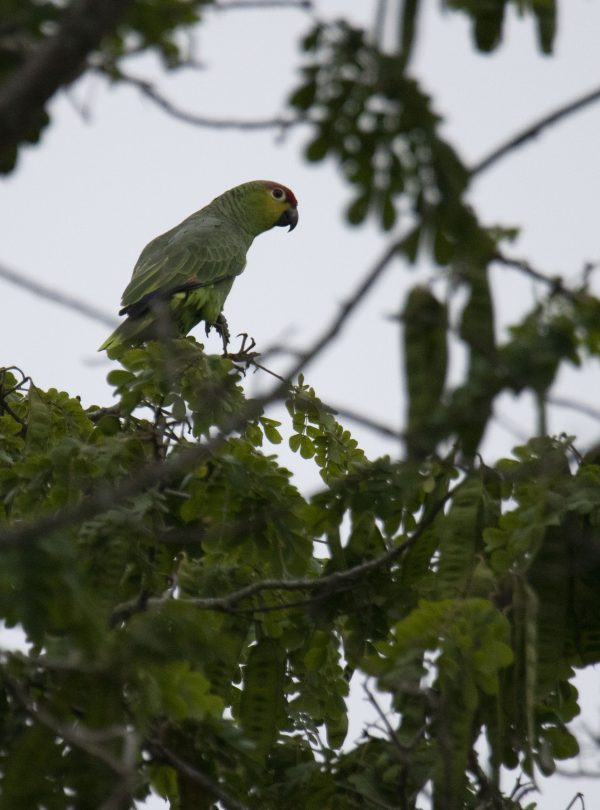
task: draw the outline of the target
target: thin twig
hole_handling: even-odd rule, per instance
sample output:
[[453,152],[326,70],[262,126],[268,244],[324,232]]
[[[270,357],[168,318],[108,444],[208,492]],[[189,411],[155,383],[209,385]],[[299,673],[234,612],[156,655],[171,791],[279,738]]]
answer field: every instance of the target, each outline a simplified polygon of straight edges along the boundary
[[579,768],[576,770],[568,770],[563,768],[557,767],[555,773],[561,777],[581,779],[583,778],[588,779],[600,779],[600,769],[595,771],[583,768]]
[[533,279],[544,284],[550,288],[552,294],[561,295],[572,300],[576,299],[578,296],[576,292],[565,287],[563,280],[560,276],[548,276],[534,268],[527,260],[509,257],[499,251],[494,254],[493,260],[498,263],[508,267],[512,268]]
[[547,398],[547,402],[554,406],[577,411],[597,421],[600,421],[600,410],[588,404],[569,399],[569,398],[551,396]]
[[248,810],[247,806],[231,796],[223,790],[219,784],[181,758],[157,740],[151,740],[148,746],[150,751],[153,755],[169,764],[189,779],[195,782],[218,799],[221,804],[228,810]]
[[401,743],[396,732],[391,725],[386,715],[370,690],[366,682],[364,682],[362,686],[365,693],[369,701],[377,713],[384,725],[391,739],[405,761],[408,750],[408,747]]
[[399,243],[394,241],[385,251],[359,285],[352,296],[341,306],[339,314],[330,324],[307,351],[299,353],[297,361],[284,376],[289,382],[293,379],[311,363],[338,335],[346,322],[363,299],[379,279],[399,250]]
[[486,156],[476,163],[470,170],[471,179],[487,170],[493,165],[508,154],[536,137],[544,130],[573,114],[600,100],[600,88],[596,88],[582,96],[558,108],[552,112],[542,117],[521,131],[493,150]]
[[399,64],[402,70],[405,71],[413,53],[414,45],[417,39],[416,34],[419,11],[419,4],[420,0],[403,0],[400,14],[399,27],[398,47],[399,51]]
[[342,406],[326,404],[337,416],[354,422],[386,437],[401,440],[405,439],[405,434],[387,425],[355,411]]
[[64,724],[57,720],[43,708],[34,704],[25,693],[21,686],[11,679],[4,677],[3,683],[9,693],[14,696],[33,719],[50,729],[54,734],[70,744],[102,762],[118,775],[125,778],[130,777],[132,765],[130,761],[131,757],[127,757],[127,761],[121,761],[116,758],[99,744],[100,741],[113,739],[120,736],[124,739],[131,733],[124,729],[103,729],[98,731],[87,728],[79,723],[71,725]]
[[246,131],[252,131],[274,129],[285,130],[301,122],[301,118],[297,117],[293,118],[275,117],[248,120],[233,118],[216,118],[200,115],[183,109],[177,106],[168,98],[157,90],[155,86],[149,81],[124,72],[120,68],[100,66],[95,69],[113,79],[130,85],[134,87],[164,111],[176,119],[191,125],[210,128],[219,130],[230,129]]
[[298,9],[304,11],[312,11],[314,7],[311,0],[229,0],[229,2],[214,2],[210,8],[218,11],[263,9],[278,8],[287,8]]
[[118,324],[116,319],[92,305],[80,299],[42,284],[35,280],[0,265],[0,278],[16,286],[26,290],[36,296],[53,302],[85,317],[99,322],[112,328]]
[[571,801],[564,810],[570,810],[575,804],[579,800],[581,803],[582,810],[585,810],[584,794],[580,792],[577,792]]
[[387,17],[387,0],[378,0],[376,8],[375,17],[373,28],[373,37],[376,44],[381,48],[383,45],[383,38],[385,29],[385,25]]

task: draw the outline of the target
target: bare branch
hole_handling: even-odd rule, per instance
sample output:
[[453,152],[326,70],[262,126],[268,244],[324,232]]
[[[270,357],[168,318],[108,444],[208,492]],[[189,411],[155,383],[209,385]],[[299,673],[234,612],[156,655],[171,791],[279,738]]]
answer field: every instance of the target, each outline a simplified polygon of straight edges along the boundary
[[211,8],[218,11],[261,9],[282,8],[288,8],[297,9],[303,11],[312,11],[314,7],[311,0],[230,0],[227,2],[214,2]]
[[398,440],[403,440],[406,435],[402,432],[397,430],[390,426],[374,420],[367,416],[342,406],[332,405],[327,403],[326,407],[330,408],[338,416],[356,423],[388,438],[392,438]]
[[380,48],[383,46],[383,38],[388,11],[387,7],[388,3],[387,0],[378,0],[375,15],[373,30],[373,37],[375,41]]
[[0,278],[16,286],[26,290],[34,295],[43,299],[48,300],[88,318],[113,328],[118,324],[117,319],[88,303],[71,295],[58,291],[22,274],[0,265]]
[[341,306],[339,314],[316,340],[308,350],[299,353],[297,361],[284,376],[288,381],[293,379],[302,371],[336,338],[351,315],[379,279],[399,250],[399,242],[393,242],[386,250],[357,288],[352,296]]
[[401,742],[396,732],[391,725],[388,718],[369,688],[367,682],[364,682],[362,686],[368,700],[375,710],[383,723],[387,731],[390,738],[398,750],[401,758],[403,762],[406,762],[406,755],[409,748]]
[[574,410],[579,412],[597,421],[600,421],[600,410],[590,405],[567,398],[551,396],[546,398],[548,403],[557,407]]
[[560,295],[571,300],[577,300],[579,296],[578,292],[565,287],[564,282],[561,276],[550,277],[535,269],[527,260],[508,257],[500,252],[496,252],[493,258],[494,261],[507,267],[513,268],[528,276],[534,280],[542,283],[549,287],[552,295]]
[[8,691],[23,707],[31,717],[42,725],[48,728],[61,739],[102,762],[118,775],[125,778],[131,777],[133,768],[137,755],[137,743],[134,747],[136,753],[132,756],[131,745],[127,746],[123,760],[116,759],[114,755],[101,746],[101,742],[121,737],[124,741],[134,733],[124,728],[110,728],[98,730],[90,729],[78,722],[74,724],[66,724],[59,721],[43,708],[34,703],[14,680],[3,677],[3,682]]
[[569,810],[580,800],[582,810],[585,810],[584,794],[580,792],[577,792],[571,801],[564,810]]
[[60,88],[68,85],[78,76],[90,53],[97,49],[104,37],[113,31],[132,0],[75,0],[66,10],[56,33],[45,40],[33,51],[22,67],[14,71],[0,88],[0,154],[7,154],[30,136],[39,123],[46,103]]
[[195,782],[218,799],[221,804],[228,810],[248,810],[247,806],[231,796],[223,790],[219,784],[181,758],[157,740],[151,740],[148,746],[149,750],[155,757],[168,763],[178,771],[189,779]]
[[512,137],[492,151],[473,166],[470,171],[471,178],[475,177],[488,169],[508,154],[517,149],[536,137],[543,131],[571,115],[600,100],[600,88],[596,88],[582,96],[558,108],[552,112],[542,117]]
[[133,86],[169,115],[181,121],[191,125],[221,130],[226,129],[233,129],[245,131],[274,129],[285,130],[299,123],[303,119],[295,118],[272,117],[263,119],[247,120],[231,118],[215,118],[204,116],[179,108],[169,99],[160,93],[151,82],[124,72],[120,68],[101,66],[94,69],[104,75]]
[[590,770],[583,768],[578,768],[575,770],[569,770],[565,768],[556,767],[556,773],[562,777],[581,779],[600,779],[600,770]]

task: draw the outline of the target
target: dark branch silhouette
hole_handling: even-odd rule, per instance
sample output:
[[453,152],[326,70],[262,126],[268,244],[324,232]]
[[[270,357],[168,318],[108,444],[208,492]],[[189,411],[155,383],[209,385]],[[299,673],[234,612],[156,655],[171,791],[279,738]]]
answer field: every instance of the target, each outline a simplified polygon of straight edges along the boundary
[[395,241],[386,250],[357,288],[354,293],[341,307],[338,316],[332,320],[330,324],[307,351],[299,353],[297,361],[284,376],[289,381],[293,379],[311,363],[339,334],[347,320],[376,283],[389,265],[393,257],[399,253],[400,243]]
[[246,120],[233,118],[215,118],[208,116],[204,116],[182,109],[176,105],[168,98],[159,92],[151,82],[124,72],[119,68],[102,66],[95,69],[103,75],[107,75],[133,87],[172,117],[185,123],[197,126],[221,130],[226,129],[232,129],[246,131],[274,129],[284,130],[301,122],[301,118],[268,117],[270,118]]
[[575,300],[579,298],[578,292],[570,289],[565,286],[562,276],[548,276],[537,270],[526,260],[509,257],[499,252],[494,255],[494,261],[507,267],[510,267],[549,287],[552,294],[560,295],[571,300]]
[[90,319],[112,328],[119,322],[113,317],[85,301],[48,286],[44,285],[37,281],[0,264],[0,279],[8,282],[27,291],[40,298],[50,301]]
[[23,707],[30,717],[50,729],[58,737],[102,762],[116,774],[125,778],[131,777],[136,762],[139,743],[136,738],[133,746],[124,745],[122,760],[115,757],[113,753],[102,745],[120,738],[124,740],[131,739],[136,735],[125,727],[109,727],[98,730],[86,727],[79,721],[70,724],[59,721],[37,702],[30,699],[22,687],[14,679],[10,679],[4,676],[3,685],[7,690]]
[[218,799],[226,810],[248,810],[247,806],[232,797],[222,789],[220,785],[215,782],[199,770],[183,760],[159,741],[153,739],[148,746],[150,751],[154,757],[169,764],[176,770],[191,780],[195,782]]
[[[464,483],[464,479],[451,488],[430,507],[415,530],[406,539],[383,554],[349,568],[316,578],[282,579],[266,579],[255,582],[222,597],[187,597],[181,601],[200,609],[221,612],[236,612],[235,608],[241,602],[264,591],[300,591],[317,592],[315,599],[321,599],[345,589],[349,584],[371,572],[392,563],[412,547],[432,523],[444,506]],[[165,595],[144,600],[142,604],[139,598],[119,605],[114,609],[111,624],[124,621],[136,613],[160,607],[169,597]],[[298,602],[284,603],[269,607],[273,610],[284,610],[298,606]]]
[[351,421],[385,437],[400,440],[406,438],[404,433],[392,427],[346,407],[324,403],[326,407],[330,409],[343,419]]
[[257,9],[290,8],[305,11],[311,11],[314,7],[311,0],[227,0],[223,2],[214,2],[212,8],[218,11]]
[[97,49],[104,37],[114,30],[132,0],[77,0],[65,10],[63,18],[55,33],[39,44],[19,69],[15,70],[0,88],[0,155],[7,154],[21,143],[29,139],[41,122],[45,105],[54,94],[77,78],[86,65],[88,56]]
[[558,108],[552,112],[542,117],[500,145],[479,161],[470,169],[470,176],[473,178],[488,170],[492,166],[509,154],[538,136],[541,132],[573,114],[600,100],[600,88],[596,88],[582,96]]
[[576,411],[597,421],[600,421],[600,410],[588,404],[567,398],[561,397],[551,396],[547,398],[547,403],[556,407],[568,409]]

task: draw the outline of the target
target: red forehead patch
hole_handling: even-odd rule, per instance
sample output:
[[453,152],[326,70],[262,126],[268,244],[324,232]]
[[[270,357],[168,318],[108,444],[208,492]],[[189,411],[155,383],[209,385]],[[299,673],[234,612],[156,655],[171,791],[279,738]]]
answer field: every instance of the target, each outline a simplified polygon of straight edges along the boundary
[[292,207],[297,207],[297,200],[293,192],[289,188],[282,184],[271,181],[262,181],[267,188],[272,189],[279,188],[285,193],[287,201],[289,202]]

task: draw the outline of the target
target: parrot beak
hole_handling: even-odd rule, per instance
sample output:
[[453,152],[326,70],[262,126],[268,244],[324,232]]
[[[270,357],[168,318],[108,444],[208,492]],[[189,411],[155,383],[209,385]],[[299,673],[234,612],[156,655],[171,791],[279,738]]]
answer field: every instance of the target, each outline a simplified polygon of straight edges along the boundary
[[278,228],[279,227],[289,226],[289,231],[293,230],[296,226],[298,222],[298,212],[296,207],[290,207],[282,214],[275,224]]

